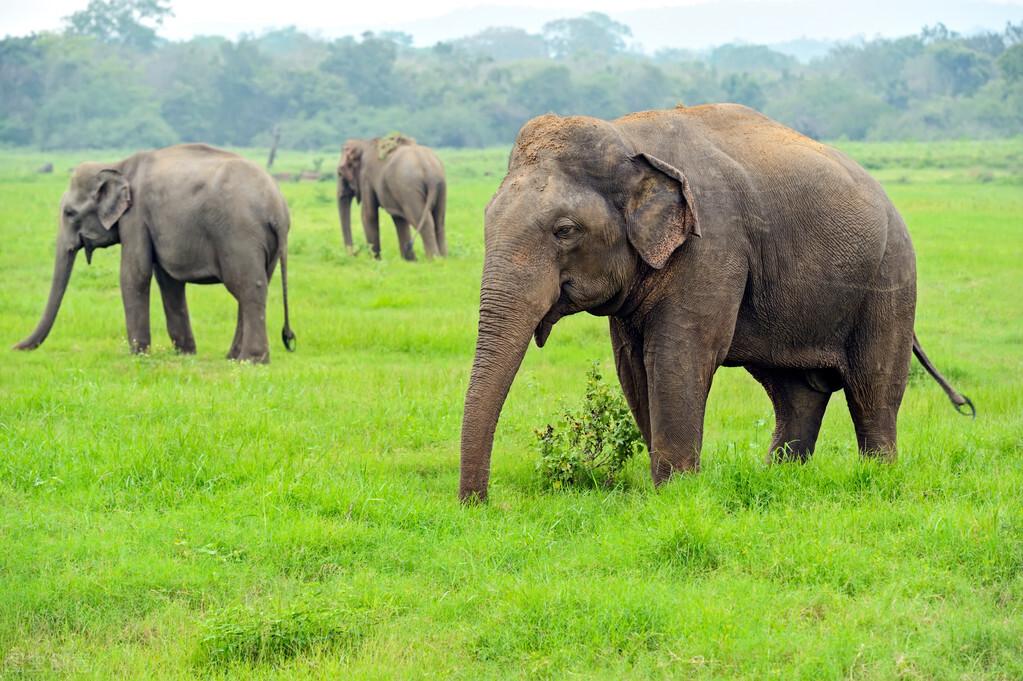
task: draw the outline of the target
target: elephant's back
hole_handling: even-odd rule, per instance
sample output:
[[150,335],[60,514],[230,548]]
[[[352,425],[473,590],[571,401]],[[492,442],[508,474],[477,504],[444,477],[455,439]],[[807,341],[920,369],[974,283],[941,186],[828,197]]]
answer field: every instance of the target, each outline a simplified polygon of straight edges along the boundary
[[803,135],[747,107],[733,104],[717,104],[633,114],[616,121],[640,151],[648,152],[680,168],[687,177],[701,202],[701,219],[734,223],[740,219],[747,234],[754,240],[786,240],[850,242],[850,257],[879,258],[884,246],[893,206],[880,185],[859,165],[840,152]]
[[651,145],[668,160],[675,163],[688,161],[693,164],[716,166],[732,164],[746,169],[753,181],[793,181],[809,171],[827,176],[837,175],[838,183],[851,186],[864,185],[863,189],[872,192],[881,188],[860,165],[839,151],[804,135],[751,108],[737,104],[724,103],[633,113],[614,121],[640,146]]
[[198,223],[228,225],[239,221],[263,225],[270,224],[285,234],[290,224],[286,202],[276,182],[262,167],[232,152],[201,144],[185,144],[154,151],[147,162],[144,182],[147,192],[155,195],[164,203],[169,204],[182,222],[190,220]]
[[[696,201],[705,248],[742,249],[748,262],[748,283],[736,330],[737,337],[782,340],[782,344],[826,346],[848,329],[865,295],[872,291],[898,291],[915,285],[912,247],[904,224],[880,185],[861,167],[837,150],[809,138],[749,108],[738,105],[709,105],[628,116],[618,122],[639,150],[650,153],[680,168],[689,180]],[[819,310],[826,310],[830,324],[819,325],[814,321]]]
[[427,181],[438,179],[443,179],[444,173],[443,166],[438,156],[429,148],[417,144],[398,147],[391,155],[388,160],[388,164],[392,166],[393,174],[404,176],[407,180],[416,179]]

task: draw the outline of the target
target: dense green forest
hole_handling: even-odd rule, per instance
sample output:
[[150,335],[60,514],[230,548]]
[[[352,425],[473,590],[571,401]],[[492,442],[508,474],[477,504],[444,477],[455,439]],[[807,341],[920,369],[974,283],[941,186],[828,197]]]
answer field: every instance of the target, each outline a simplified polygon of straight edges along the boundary
[[159,27],[173,9],[163,0],[92,0],[87,8],[66,18],[63,31],[0,39],[0,145],[51,148],[154,146],[180,141],[203,141],[226,145],[266,145],[278,126],[282,146],[300,149],[331,147],[344,138],[401,130],[429,144],[453,147],[508,144],[527,118],[547,111],[614,117],[635,110],[726,100],[751,105],[815,138],[864,140],[1005,137],[1023,132],[1023,22],[1007,25],[1003,31],[962,36],[938,24],[910,37],[864,41],[835,47],[827,56],[806,63],[762,45],[728,44],[709,51],[664,50],[652,55],[629,51],[630,28],[598,13],[549,22],[538,35],[514,28],[494,28],[454,41],[418,49],[406,33],[372,33],[326,41],[289,27],[235,40],[205,36],[178,43],[160,38]]

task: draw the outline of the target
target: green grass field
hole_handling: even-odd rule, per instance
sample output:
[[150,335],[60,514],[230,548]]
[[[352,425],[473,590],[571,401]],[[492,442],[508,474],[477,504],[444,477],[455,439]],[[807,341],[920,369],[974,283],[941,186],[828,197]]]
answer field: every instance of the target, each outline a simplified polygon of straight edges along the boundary
[[[331,183],[284,183],[293,216],[289,268],[296,354],[274,344],[269,367],[226,362],[236,311],[224,287],[188,287],[198,355],[176,357],[165,334],[157,287],[153,286],[153,354],[129,355],[118,287],[119,250],[98,251],[90,268],[80,258],[53,333],[37,352],[6,351],[33,329],[49,288],[58,199],[77,160],[119,158],[121,154],[0,152],[0,623],[0,677],[496,678],[1023,679],[1023,139],[992,143],[847,145],[884,183],[913,233],[919,260],[918,334],[934,362],[979,408],[976,421],[957,416],[938,386],[915,368],[900,415],[900,460],[888,466],[858,460],[850,419],[840,394],[831,401],[815,458],[807,465],[763,465],[772,426],[770,403],[758,385],[738,368],[718,372],[708,410],[702,472],[653,491],[644,459],[631,462],[622,489],[551,494],[539,491],[533,431],[582,398],[586,368],[597,359],[613,377],[606,320],[580,315],[560,322],[545,350],[529,349],[497,430],[490,505],[465,509],[456,502],[460,416],[475,338],[484,208],[503,174],[505,150],[448,152],[450,259],[430,264],[400,262],[393,228],[384,216],[383,261],[343,256]],[[281,155],[276,171],[335,165],[335,152]],[[279,280],[275,278],[268,313],[271,339],[277,338],[282,318]],[[56,163],[53,176],[33,173],[44,160]]]

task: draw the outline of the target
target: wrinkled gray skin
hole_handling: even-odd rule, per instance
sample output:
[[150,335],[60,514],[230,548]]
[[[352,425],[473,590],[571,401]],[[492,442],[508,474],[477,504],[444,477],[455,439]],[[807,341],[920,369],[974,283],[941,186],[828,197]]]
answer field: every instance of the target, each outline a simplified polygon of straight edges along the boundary
[[493,437],[504,400],[532,336],[541,348],[559,318],[581,311],[610,316],[610,332],[620,383],[648,447],[654,484],[699,467],[705,404],[718,366],[743,366],[767,389],[777,417],[769,457],[804,460],[812,453],[830,393],[844,388],[861,454],[886,458],[895,456],[897,416],[913,350],[958,406],[973,406],[949,386],[922,353],[913,331],[916,292],[915,258],[905,225],[879,184],[849,158],[737,104],[638,113],[610,122],[584,117],[541,116],[527,123],[520,132],[503,183],[487,208],[478,341],[466,398],[462,430],[460,497],[465,501],[486,499]]
[[84,163],[77,167],[59,205],[61,211],[51,291],[41,320],[31,335],[14,348],[28,351],[39,346],[51,331],[79,250],[84,249],[91,264],[92,251],[118,244],[122,245],[120,279],[129,342],[133,353],[146,352],[150,346],[149,291],[154,274],[160,289],[170,338],[178,352],[194,354],[196,347],[189,319],[185,294],[185,283],[224,283],[238,302],[238,324],[228,358],[258,362],[270,361],[265,316],[268,282],[280,258],[285,317],[282,339],[290,351],[294,338],[288,322],[286,259],[289,212],[278,187],[263,169],[232,153],[195,143],[142,152],[114,164]]
[[443,165],[431,149],[414,143],[402,144],[381,160],[377,148],[378,138],[367,140],[350,138],[343,146],[337,172],[337,201],[344,243],[349,254],[354,253],[351,229],[351,202],[353,198],[361,203],[361,216],[366,237],[375,258],[380,258],[378,209],[382,208],[392,216],[404,260],[415,260],[412,228],[421,236],[426,259],[447,255],[445,226],[446,184]]

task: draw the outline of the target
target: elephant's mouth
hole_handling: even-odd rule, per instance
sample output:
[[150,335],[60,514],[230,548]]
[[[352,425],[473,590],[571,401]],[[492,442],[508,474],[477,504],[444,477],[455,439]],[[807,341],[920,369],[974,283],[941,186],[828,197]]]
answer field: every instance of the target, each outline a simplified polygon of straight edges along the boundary
[[543,348],[551,332],[553,325],[563,317],[579,311],[569,297],[563,285],[559,298],[541,320],[534,331],[534,337],[537,347]]

